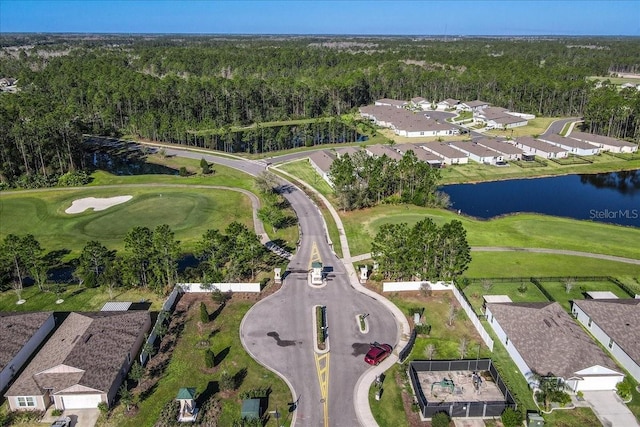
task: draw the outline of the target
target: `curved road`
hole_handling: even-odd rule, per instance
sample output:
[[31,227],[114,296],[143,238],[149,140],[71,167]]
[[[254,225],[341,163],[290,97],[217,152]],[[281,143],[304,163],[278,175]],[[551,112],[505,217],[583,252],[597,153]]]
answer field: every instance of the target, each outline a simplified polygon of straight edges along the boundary
[[[383,304],[353,288],[346,270],[327,242],[324,220],[319,210],[303,191],[283,180],[280,193],[288,199],[297,215],[301,233],[298,251],[289,264],[281,290],[252,307],[243,320],[240,333],[243,344],[256,360],[280,374],[292,388],[296,409],[291,415],[297,426],[361,426],[354,404],[354,391],[359,379],[370,367],[362,361],[371,341],[391,343],[394,347],[400,337],[398,325],[394,316]],[[240,170],[255,176],[266,169],[266,162],[243,160],[165,147],[166,154],[210,161]],[[319,354],[314,350],[313,312],[316,305],[327,306],[329,342],[329,353]],[[313,287],[309,285],[308,276],[311,258],[321,260],[328,273],[325,286]],[[356,315],[370,313],[367,319],[369,329],[367,334],[360,333]]]

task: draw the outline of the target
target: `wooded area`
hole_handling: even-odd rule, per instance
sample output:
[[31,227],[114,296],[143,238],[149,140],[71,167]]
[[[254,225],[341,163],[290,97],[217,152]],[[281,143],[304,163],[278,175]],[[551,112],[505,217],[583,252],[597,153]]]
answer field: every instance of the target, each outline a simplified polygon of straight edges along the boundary
[[233,221],[224,231],[208,230],[196,244],[197,248],[193,264],[179,273],[178,263],[184,256],[180,245],[169,226],[161,224],[152,230],[146,227],[133,227],[124,238],[125,250],[120,253],[110,250],[98,241],[88,241],[79,257],[66,265],[61,265],[60,256],[67,252],[47,253],[33,235],[20,236],[9,233],[0,245],[0,292],[13,288],[19,300],[27,277],[43,291],[59,292],[61,286],[49,277],[51,269],[71,268],[73,277],[81,285],[91,288],[101,286],[111,295],[118,288],[130,288],[139,287],[162,295],[170,292],[178,279],[203,283],[230,282],[255,279],[257,273],[271,266],[273,254],[262,245],[257,235],[242,224]]
[[[491,104],[540,116],[584,116],[589,130],[608,135],[637,140],[640,136],[640,92],[633,88],[621,90],[606,84],[599,88],[587,76],[606,76],[611,71],[635,72],[640,68],[639,41],[632,38],[557,39],[547,38],[458,38],[443,40],[402,37],[371,38],[287,37],[116,36],[18,35],[0,37],[0,76],[18,78],[19,92],[0,94],[0,181],[14,185],[22,175],[27,182],[41,179],[44,186],[61,174],[83,167],[82,134],[118,135],[131,134],[154,140],[208,147],[229,152],[264,152],[296,146],[358,139],[354,125],[337,118],[383,97],[407,100],[418,95],[434,101],[450,98],[465,100],[481,99]],[[290,127],[259,127],[260,123],[294,119],[331,117],[337,119]],[[239,133],[237,127],[259,124]]]

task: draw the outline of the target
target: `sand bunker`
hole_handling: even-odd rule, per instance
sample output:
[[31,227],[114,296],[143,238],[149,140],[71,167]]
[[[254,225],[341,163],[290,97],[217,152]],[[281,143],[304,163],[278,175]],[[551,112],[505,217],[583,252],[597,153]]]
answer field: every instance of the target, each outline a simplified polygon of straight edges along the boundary
[[128,195],[124,196],[119,196],[108,198],[98,198],[92,197],[84,198],[73,201],[71,206],[64,211],[68,214],[81,213],[88,209],[92,209],[95,211],[101,211],[113,206],[129,201],[134,196]]

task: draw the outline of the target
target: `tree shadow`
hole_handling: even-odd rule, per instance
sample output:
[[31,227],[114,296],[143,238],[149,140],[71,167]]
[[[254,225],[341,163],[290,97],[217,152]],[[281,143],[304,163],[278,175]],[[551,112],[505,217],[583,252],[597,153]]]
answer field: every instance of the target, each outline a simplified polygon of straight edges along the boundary
[[208,338],[212,338],[220,332],[220,329],[218,328],[211,330],[208,336]]
[[141,402],[145,401],[148,398],[155,392],[158,386],[158,382],[156,381],[155,381],[152,386],[140,393],[139,397]]
[[245,368],[241,368],[233,377],[234,383],[236,389],[240,387],[244,381],[248,373],[247,369]]
[[209,381],[206,388],[202,393],[197,396],[196,403],[199,408],[212,397],[220,391],[219,385],[219,381]]
[[230,350],[230,347],[226,347],[226,348],[216,354],[214,360],[214,366],[218,366],[226,357],[228,354]]
[[223,302],[209,315],[209,322],[215,321],[219,315],[220,315],[226,304],[226,302]]

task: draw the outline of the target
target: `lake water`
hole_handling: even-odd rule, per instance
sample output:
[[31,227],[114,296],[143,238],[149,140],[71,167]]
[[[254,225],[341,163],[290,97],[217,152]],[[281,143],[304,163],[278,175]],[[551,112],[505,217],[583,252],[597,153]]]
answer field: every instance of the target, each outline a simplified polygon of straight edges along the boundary
[[511,180],[473,184],[461,184],[445,186],[440,189],[450,196],[452,209],[459,210],[464,214],[485,219],[512,213],[527,212],[572,218],[582,220],[588,220],[640,227],[640,170],[584,175],[571,175],[555,177]]

